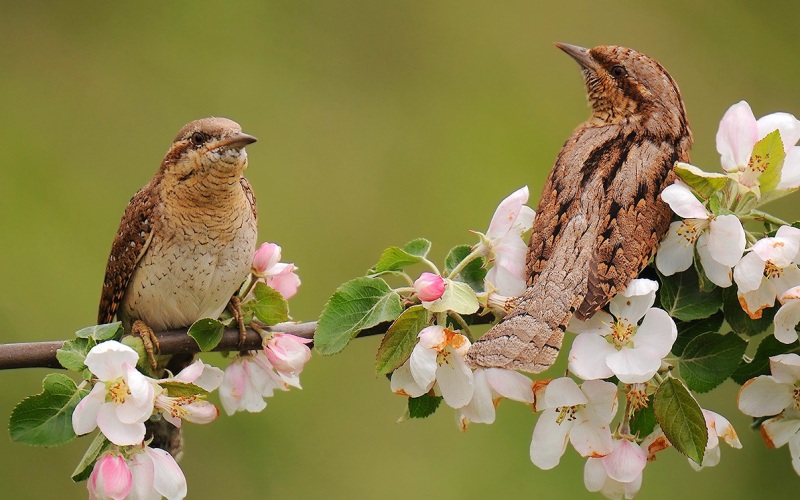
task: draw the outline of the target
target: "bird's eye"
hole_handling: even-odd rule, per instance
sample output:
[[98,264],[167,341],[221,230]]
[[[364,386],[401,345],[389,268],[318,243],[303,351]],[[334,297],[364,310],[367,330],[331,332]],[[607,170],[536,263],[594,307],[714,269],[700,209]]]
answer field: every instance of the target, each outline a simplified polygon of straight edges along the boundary
[[207,137],[204,133],[200,132],[194,132],[196,133],[192,134],[191,139],[192,143],[196,146],[198,146],[206,142],[208,138]]
[[612,77],[617,78],[621,78],[627,75],[627,71],[623,66],[619,65],[616,65],[611,68],[610,73]]

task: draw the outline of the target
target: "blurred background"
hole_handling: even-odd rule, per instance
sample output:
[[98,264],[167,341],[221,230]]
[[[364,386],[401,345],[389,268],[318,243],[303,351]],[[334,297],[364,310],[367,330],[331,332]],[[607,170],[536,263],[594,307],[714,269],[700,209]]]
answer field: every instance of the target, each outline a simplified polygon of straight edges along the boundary
[[[695,136],[693,162],[711,171],[719,166],[714,139],[719,119],[730,105],[746,98],[757,116],[780,110],[800,115],[797,23],[799,4],[729,2],[723,7],[688,0],[647,7],[641,2],[561,2],[543,8],[528,1],[490,2],[254,1],[246,2],[0,2],[0,284],[0,342],[64,339],[81,327],[93,324],[108,251],[127,200],[152,177],[176,132],[191,119],[213,115],[233,118],[260,141],[249,148],[249,177],[260,201],[260,239],[282,244],[284,260],[298,264],[303,285],[291,304],[296,320],[314,320],[337,285],[366,271],[385,247],[423,236],[434,241],[432,256],[439,262],[452,245],[476,242],[468,229],[485,230],[497,202],[524,184],[530,185],[534,207],[547,174],[563,142],[588,113],[578,65],[552,45],[559,41],[581,45],[618,44],[635,48],[661,61],[680,85]],[[464,435],[456,429],[454,413],[444,408],[428,420],[399,423],[405,400],[391,394],[387,381],[373,374],[378,338],[358,340],[336,357],[315,357],[303,375],[303,390],[278,394],[262,414],[238,414],[206,426],[186,425],[186,452],[182,465],[192,498],[447,498],[512,497],[584,498],[583,461],[570,448],[557,469],[543,472],[529,463],[528,448],[535,418],[523,404],[503,403],[493,426],[473,425]],[[800,481],[791,469],[788,449],[768,450],[735,407],[736,385],[729,383],[699,398],[702,405],[728,416],[740,434],[745,450],[723,449],[721,465],[696,474],[674,449],[646,468],[640,498],[685,498],[712,491],[722,498],[795,498]],[[0,478],[5,498],[86,498],[86,489],[68,478],[89,442],[86,437],[54,450],[29,448],[0,437]],[[0,412],[5,419],[19,399],[39,392],[44,369],[0,373]],[[797,220],[797,196],[774,208],[776,215]]]

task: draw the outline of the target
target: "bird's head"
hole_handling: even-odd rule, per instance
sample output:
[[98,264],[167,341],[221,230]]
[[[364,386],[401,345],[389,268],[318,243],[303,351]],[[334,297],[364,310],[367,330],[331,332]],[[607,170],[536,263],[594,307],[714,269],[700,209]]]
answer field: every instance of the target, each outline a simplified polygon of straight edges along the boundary
[[184,126],[178,133],[162,164],[162,173],[167,184],[177,188],[194,186],[205,187],[228,184],[232,185],[231,180],[238,180],[248,164],[245,146],[255,142],[256,138],[241,131],[240,125],[230,119],[213,117],[193,121]]
[[555,44],[579,63],[583,73],[589,101],[593,111],[591,123],[599,125],[629,122],[643,122],[648,130],[655,133],[674,134],[687,129],[687,123],[685,109],[677,84],[660,64],[649,57],[634,50],[618,46],[599,46],[589,49],[563,43]]

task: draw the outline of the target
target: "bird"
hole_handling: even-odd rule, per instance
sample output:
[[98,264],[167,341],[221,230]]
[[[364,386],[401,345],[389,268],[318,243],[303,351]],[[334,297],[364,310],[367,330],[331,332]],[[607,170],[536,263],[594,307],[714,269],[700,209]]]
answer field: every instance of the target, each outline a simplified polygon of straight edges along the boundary
[[564,43],[555,44],[580,65],[591,110],[589,119],[577,127],[562,148],[545,184],[532,230],[526,259],[527,287],[510,312],[471,346],[467,354],[467,363],[473,367],[494,367],[539,373],[550,367],[557,357],[570,319],[587,320],[604,307],[646,267],[671,222],[672,212],[659,194],[675,180],[674,166],[676,162],[689,162],[689,153],[693,140],[679,88],[667,71],[655,60],[632,49],[614,45],[586,48]]
[[248,165],[246,146],[256,142],[256,137],[243,133],[239,124],[227,118],[212,117],[191,121],[179,131],[153,178],[133,196],[125,210],[108,257],[98,311],[98,324],[111,323],[117,316],[126,332],[142,336],[153,371],[158,367],[153,352],[159,347],[153,332],[188,327],[200,318],[218,318],[250,271],[256,243],[258,214],[255,197],[250,184],[243,174]]

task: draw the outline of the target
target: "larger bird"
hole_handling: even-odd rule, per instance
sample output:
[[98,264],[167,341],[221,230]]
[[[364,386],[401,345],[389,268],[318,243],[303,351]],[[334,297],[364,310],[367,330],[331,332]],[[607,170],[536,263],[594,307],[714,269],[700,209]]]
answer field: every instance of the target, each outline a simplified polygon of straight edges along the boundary
[[672,212],[659,195],[674,179],[673,168],[676,162],[688,162],[692,138],[678,86],[662,66],[652,59],[631,49],[617,46],[603,46],[587,49],[567,44],[555,44],[576,60],[581,67],[592,112],[591,117],[577,128],[564,145],[548,178],[537,211],[527,257],[528,287],[509,314],[475,343],[468,352],[467,359],[471,366],[498,367],[538,373],[552,366],[560,349],[566,326],[573,315],[580,320],[588,319],[628,285],[648,263],[669,226]]
[[248,164],[245,146],[255,142],[255,138],[242,132],[239,124],[224,118],[206,118],[191,122],[181,129],[152,180],[136,193],[125,210],[108,259],[98,314],[98,323],[109,323],[116,316],[121,320],[126,331],[141,334],[145,340],[152,336],[152,330],[160,331],[189,326],[198,319],[219,316],[250,270],[257,237],[257,211],[252,189],[243,174]]

